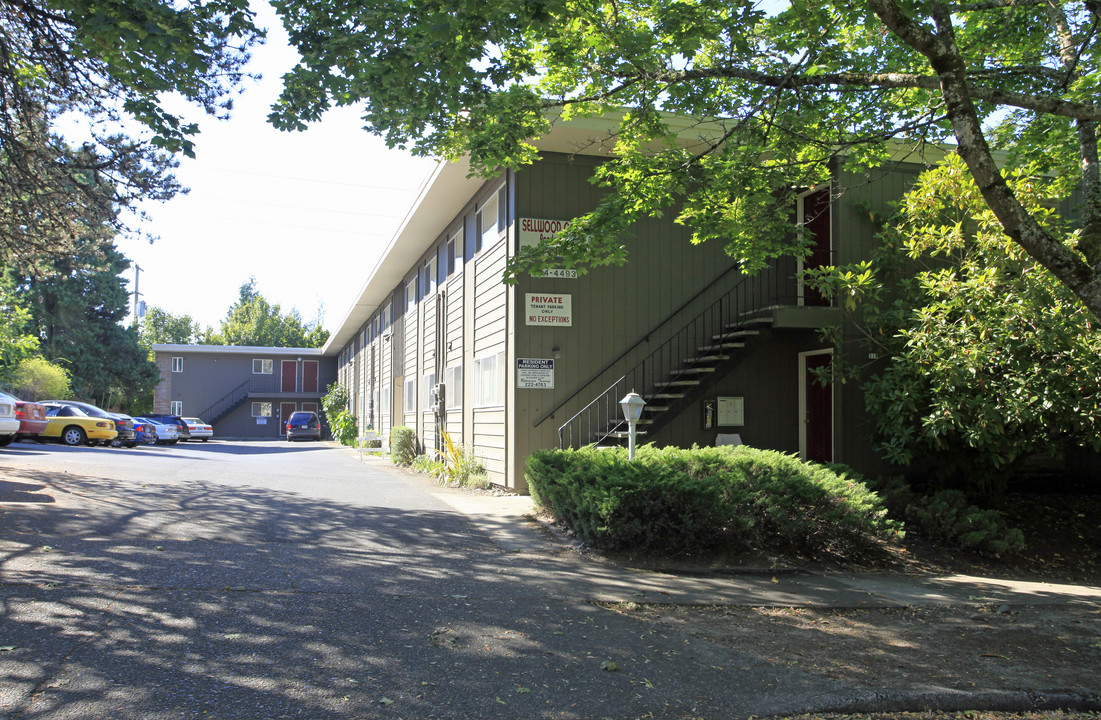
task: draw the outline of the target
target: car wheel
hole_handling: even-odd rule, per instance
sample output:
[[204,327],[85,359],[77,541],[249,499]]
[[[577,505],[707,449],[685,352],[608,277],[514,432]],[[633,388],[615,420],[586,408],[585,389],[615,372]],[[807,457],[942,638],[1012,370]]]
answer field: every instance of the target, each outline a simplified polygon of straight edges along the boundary
[[201,441],[205,443],[206,442],[208,441],[208,438],[202,438]]
[[172,440],[168,442],[170,443],[168,444],[174,445],[178,444],[179,441],[177,440]]
[[5,447],[11,444],[15,439],[15,435],[8,435],[0,437],[0,447]]
[[128,448],[132,448],[137,446],[139,444],[136,442],[128,442],[124,445]]
[[88,440],[84,430],[78,426],[69,426],[64,429],[61,436],[62,441],[69,446],[78,446],[83,444]]

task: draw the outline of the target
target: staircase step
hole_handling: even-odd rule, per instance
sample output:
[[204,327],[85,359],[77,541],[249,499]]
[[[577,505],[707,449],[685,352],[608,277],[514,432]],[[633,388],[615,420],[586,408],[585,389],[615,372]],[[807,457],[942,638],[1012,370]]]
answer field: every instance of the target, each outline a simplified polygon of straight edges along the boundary
[[696,386],[702,383],[698,380],[675,380],[660,384],[659,384],[657,389],[663,389],[676,386]]
[[688,374],[693,374],[714,373],[717,368],[705,366],[701,366],[697,367],[691,367],[683,368],[671,373],[671,375]]
[[[706,353],[718,350],[741,348],[745,347],[745,343],[730,342],[724,343],[726,342],[718,344],[698,347],[698,352]],[[730,356],[721,356],[725,359],[729,359]]]
[[[620,438],[625,439],[629,438],[629,431],[616,431],[608,434],[606,437],[613,438]],[[647,434],[643,431],[636,431],[636,437],[641,436]]]
[[731,359],[729,355],[706,355],[698,357],[690,358],[686,358],[682,361],[686,364],[723,361]]
[[669,406],[655,405],[646,405],[643,409],[644,412],[666,412],[670,409]]
[[760,330],[749,330],[741,328],[739,325],[727,325],[722,334],[718,336],[712,336],[717,338],[719,337],[731,339],[734,338],[750,337],[760,335]]
[[683,399],[685,395],[681,393],[658,393],[651,396],[654,399]]

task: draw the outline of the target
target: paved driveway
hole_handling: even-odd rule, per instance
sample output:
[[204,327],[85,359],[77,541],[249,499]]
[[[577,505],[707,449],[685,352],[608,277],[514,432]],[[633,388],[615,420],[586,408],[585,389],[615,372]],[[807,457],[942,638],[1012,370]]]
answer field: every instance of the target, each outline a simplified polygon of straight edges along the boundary
[[378,462],[361,463],[353,452],[327,443],[218,442],[126,450],[15,444],[0,453],[0,718],[149,720],[165,718],[729,718],[844,706],[855,697],[851,689],[754,655],[637,622],[592,603],[593,599],[771,603],[823,601],[898,603],[916,592],[912,586],[880,587],[822,577],[690,579],[626,571],[579,560],[495,513],[493,501],[436,489],[429,481]]

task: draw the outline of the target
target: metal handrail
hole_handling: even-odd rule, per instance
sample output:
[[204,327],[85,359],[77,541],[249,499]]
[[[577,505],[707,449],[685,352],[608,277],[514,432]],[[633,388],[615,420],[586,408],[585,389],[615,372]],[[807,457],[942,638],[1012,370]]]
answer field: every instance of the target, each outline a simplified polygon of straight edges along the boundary
[[[658,388],[677,387],[673,384],[684,380],[689,370],[696,367],[685,362],[688,358],[697,357],[704,347],[719,345],[715,352],[721,356],[723,339],[734,332],[735,321],[795,296],[787,286],[795,277],[783,277],[784,273],[774,266],[754,276],[743,278],[721,297],[690,320],[667,340],[623,374],[577,413],[558,428],[559,447],[573,447],[600,442],[619,430],[626,424],[619,412],[619,396],[633,391],[652,398]],[[590,385],[642,342],[645,337],[605,367],[585,385]],[[672,315],[660,324],[670,321]]]
[[[228,392],[204,411],[196,416],[203,418],[212,417],[221,413],[227,407],[248,396],[248,388],[251,383],[251,377],[232,390]],[[211,413],[217,408],[217,412]]]
[[[580,394],[604,374],[657,332],[681,312],[733,271],[741,267],[736,263],[716,277],[694,295],[683,303],[649,331],[641,336],[637,341],[606,364],[591,377],[589,381],[580,386],[571,394],[536,422],[532,427],[538,427],[546,420],[553,417],[555,413]],[[748,278],[743,278],[742,283]]]

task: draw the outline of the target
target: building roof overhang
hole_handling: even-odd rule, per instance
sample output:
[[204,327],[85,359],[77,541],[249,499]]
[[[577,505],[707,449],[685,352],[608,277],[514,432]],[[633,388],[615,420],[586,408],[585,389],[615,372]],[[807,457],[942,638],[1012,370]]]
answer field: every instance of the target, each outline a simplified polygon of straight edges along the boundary
[[323,348],[295,348],[251,346],[194,345],[188,344],[153,344],[153,350],[158,353],[189,353],[212,354],[279,356],[308,356],[315,357],[325,355]]

